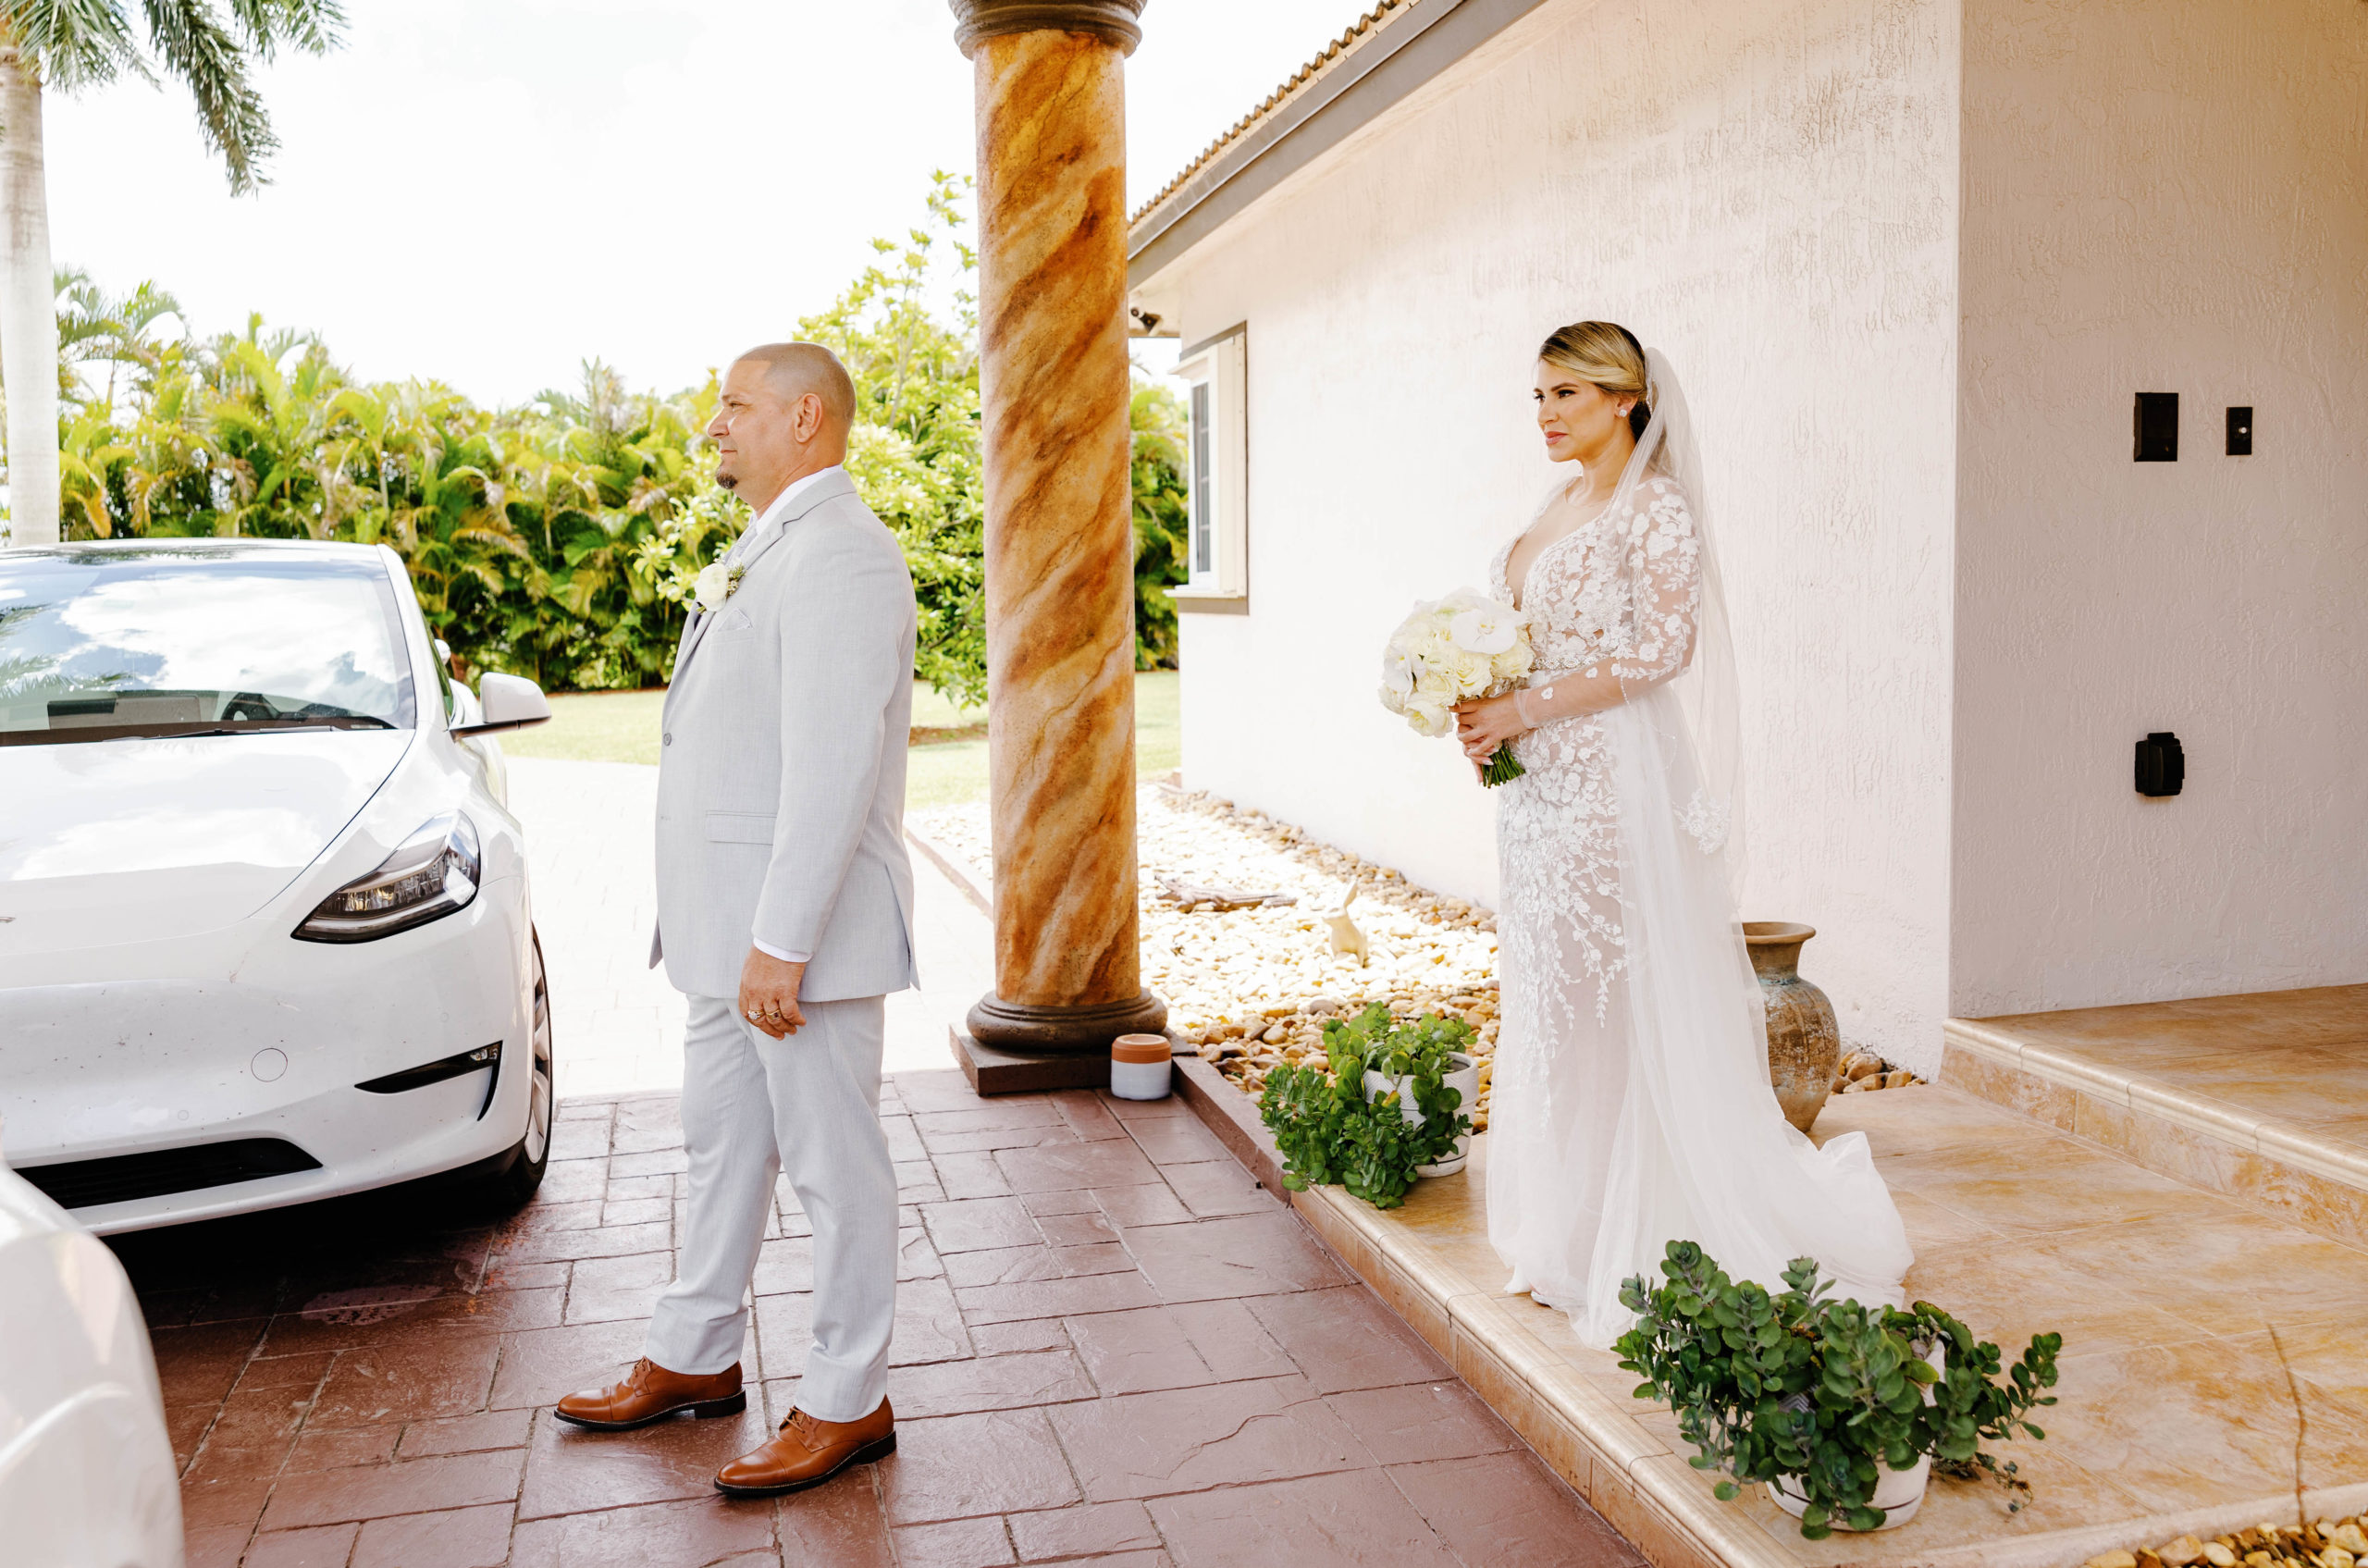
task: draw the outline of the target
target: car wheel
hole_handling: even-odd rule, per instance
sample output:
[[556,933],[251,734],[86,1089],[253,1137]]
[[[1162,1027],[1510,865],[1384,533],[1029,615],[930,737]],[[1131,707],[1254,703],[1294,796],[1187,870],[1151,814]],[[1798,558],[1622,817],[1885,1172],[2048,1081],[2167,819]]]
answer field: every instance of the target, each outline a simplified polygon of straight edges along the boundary
[[521,1142],[511,1150],[500,1174],[487,1179],[486,1197],[502,1207],[515,1209],[531,1200],[539,1187],[549,1163],[555,1108],[552,1031],[547,974],[537,936],[531,938],[532,977],[530,1079],[526,1124]]

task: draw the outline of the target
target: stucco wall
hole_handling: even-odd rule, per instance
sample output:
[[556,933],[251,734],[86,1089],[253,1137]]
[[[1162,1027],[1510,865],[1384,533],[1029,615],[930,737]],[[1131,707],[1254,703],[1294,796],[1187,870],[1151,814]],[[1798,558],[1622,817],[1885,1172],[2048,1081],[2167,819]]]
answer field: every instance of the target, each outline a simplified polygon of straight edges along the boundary
[[1952,513],[1955,379],[1956,8],[1927,0],[1577,0],[1547,7],[1411,104],[1248,211],[1159,282],[1186,340],[1249,321],[1251,614],[1184,617],[1183,726],[1187,782],[1272,811],[1434,886],[1494,903],[1493,810],[1449,743],[1414,738],[1374,701],[1380,642],[1414,598],[1473,584],[1548,483],[1528,400],[1536,342],[1556,324],[1590,315],[1621,319],[1674,359],[1705,434],[1711,495],[1744,663],[1750,793],[1748,916],[1815,922],[1804,969],[1834,996],[1846,1035],[1929,1068],[1945,998]]
[[[2345,0],[1968,0],[1965,14],[1963,302],[1952,1010],[1973,1015],[2358,981],[2368,971],[2368,6]],[[2180,461],[2132,463],[2131,401],[2139,390],[2181,393]],[[2163,728],[2179,735],[2189,758],[2184,794],[2149,801],[2132,790],[2132,743]],[[2255,456],[2224,456],[2223,409],[2256,409]]]

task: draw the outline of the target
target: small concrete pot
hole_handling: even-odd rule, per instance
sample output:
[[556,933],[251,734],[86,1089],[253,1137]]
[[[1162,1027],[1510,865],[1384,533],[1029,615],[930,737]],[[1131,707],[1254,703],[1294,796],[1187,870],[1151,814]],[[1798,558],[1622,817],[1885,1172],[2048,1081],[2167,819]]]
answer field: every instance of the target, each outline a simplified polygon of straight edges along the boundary
[[[1368,1068],[1363,1080],[1365,1096],[1369,1102],[1395,1090],[1399,1094],[1401,1112],[1407,1121],[1419,1125],[1425,1119],[1413,1103],[1412,1076],[1394,1079]],[[1442,1075],[1442,1084],[1460,1093],[1459,1114],[1469,1116],[1477,1097],[1479,1073],[1477,1060],[1465,1053],[1449,1053],[1455,1068]],[[1441,1177],[1462,1171],[1467,1163],[1471,1133],[1459,1134],[1452,1155],[1443,1162],[1415,1166],[1417,1178]]]
[[1815,928],[1801,923],[1745,921],[1742,924],[1750,958],[1760,985],[1765,1014],[1770,1080],[1787,1120],[1807,1134],[1829,1096],[1842,1050],[1837,1020],[1826,994],[1796,972],[1801,948],[1816,934]]

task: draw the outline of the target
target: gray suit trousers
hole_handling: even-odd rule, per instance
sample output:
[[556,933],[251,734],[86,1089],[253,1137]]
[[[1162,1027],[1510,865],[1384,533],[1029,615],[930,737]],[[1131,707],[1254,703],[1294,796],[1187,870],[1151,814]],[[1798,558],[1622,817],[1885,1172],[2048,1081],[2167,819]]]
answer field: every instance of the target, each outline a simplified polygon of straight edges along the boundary
[[[774,1041],[746,1025],[732,998],[690,996],[681,1112],[688,1165],[688,1216],[675,1282],[660,1297],[643,1351],[658,1365],[690,1376],[718,1373],[740,1359],[748,1318],[748,1294],[779,1174],[786,1174],[814,1233],[811,1340],[796,1403],[820,1420],[850,1423],[872,1413],[884,1397],[897,1262],[897,1179],[877,1112],[884,1037],[882,997],[801,1003],[808,1024],[786,1040]],[[775,1377],[792,1369],[770,1364]],[[785,1348],[767,1345],[769,1359]]]

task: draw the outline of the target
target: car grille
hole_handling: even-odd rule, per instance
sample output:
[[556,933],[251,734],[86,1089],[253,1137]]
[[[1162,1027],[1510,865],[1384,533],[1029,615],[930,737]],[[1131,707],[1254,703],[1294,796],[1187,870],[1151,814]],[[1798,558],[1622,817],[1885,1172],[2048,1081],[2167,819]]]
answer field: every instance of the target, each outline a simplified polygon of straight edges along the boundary
[[284,1139],[250,1139],[21,1168],[16,1173],[67,1209],[78,1209],[211,1188],[318,1168],[321,1163]]

